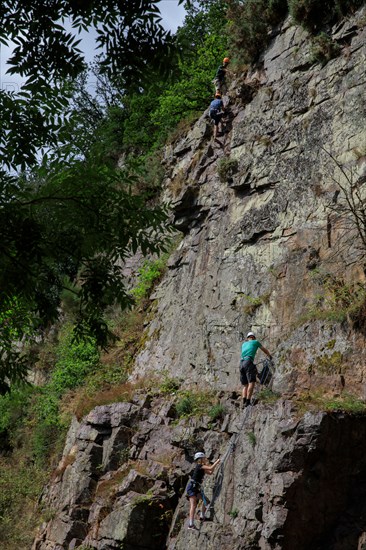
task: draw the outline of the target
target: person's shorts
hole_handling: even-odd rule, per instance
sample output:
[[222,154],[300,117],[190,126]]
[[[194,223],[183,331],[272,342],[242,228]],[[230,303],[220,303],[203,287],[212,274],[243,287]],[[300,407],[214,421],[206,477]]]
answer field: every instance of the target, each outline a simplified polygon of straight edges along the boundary
[[222,118],[224,113],[219,113],[215,115],[210,116],[212,117],[210,118],[214,121],[215,125],[218,125],[220,122]]
[[199,498],[201,497],[201,491],[199,485],[197,484],[192,480],[191,480],[188,485],[186,493],[187,498],[189,498],[195,496]]
[[240,376],[241,384],[243,385],[247,385],[256,381],[257,370],[256,367],[251,358],[245,358],[240,361]]
[[227,89],[226,81],[221,81],[220,79],[216,78],[212,81],[215,86],[215,91],[224,94],[226,93]]

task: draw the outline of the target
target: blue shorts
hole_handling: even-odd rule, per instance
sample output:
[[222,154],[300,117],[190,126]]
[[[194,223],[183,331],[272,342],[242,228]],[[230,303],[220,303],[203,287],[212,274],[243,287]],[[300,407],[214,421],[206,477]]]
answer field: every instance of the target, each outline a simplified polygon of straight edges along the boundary
[[187,498],[189,498],[195,496],[199,498],[201,498],[201,490],[200,485],[195,482],[192,480],[190,480],[187,489],[186,494]]

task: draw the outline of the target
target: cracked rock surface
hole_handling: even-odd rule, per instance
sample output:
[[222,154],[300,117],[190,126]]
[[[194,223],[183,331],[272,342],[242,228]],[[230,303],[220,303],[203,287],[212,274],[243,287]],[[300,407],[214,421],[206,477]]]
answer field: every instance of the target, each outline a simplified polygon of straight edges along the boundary
[[[366,282],[357,234],[339,212],[341,165],[360,187],[366,180],[366,103],[365,98],[366,8],[332,30],[333,38],[341,47],[341,54],[324,65],[313,63],[307,33],[287,20],[269,46],[255,72],[237,76],[224,100],[231,111],[218,142],[214,142],[207,111],[187,134],[165,148],[164,163],[166,170],[164,197],[171,205],[173,222],[183,238],[168,262],[168,271],[152,296],[155,314],[147,326],[146,343],[137,358],[132,378],[163,374],[181,380],[184,387],[216,391],[226,414],[214,422],[207,416],[177,419],[173,396],[137,394],[128,402],[97,407],[83,419],[73,419],[62,458],[41,499],[50,519],[41,526],[32,550],[70,550],[75,548],[105,550],[185,550],[198,547],[204,550],[366,550],[366,417],[342,413],[298,412],[290,399],[319,390],[334,397],[348,391],[366,399],[366,365],[365,322],[342,313],[347,293],[330,309],[331,289],[350,289],[352,285]],[[233,392],[239,389],[238,364],[241,341],[248,330],[254,331],[276,358],[273,388],[281,396],[275,404],[261,403],[242,412]],[[192,466],[193,453],[202,448],[210,460],[225,456],[225,468],[205,481],[205,491],[214,501],[210,520],[201,525],[198,533],[186,530],[188,507],[184,491]]]
[[[343,177],[337,163],[353,173],[354,180],[362,181],[366,174],[365,85],[366,29],[361,24],[365,15],[363,10],[333,30],[335,39],[342,49],[340,55],[323,66],[312,62],[308,34],[288,20],[263,56],[261,68],[252,74],[238,75],[224,101],[231,111],[219,144],[210,136],[207,111],[189,133],[166,150],[165,198],[172,205],[174,223],[183,234],[183,239],[168,264],[168,272],[152,298],[156,300],[157,312],[148,329],[147,343],[137,359],[136,375],[143,375],[151,370],[172,372],[189,381],[231,391],[238,385],[237,367],[242,335],[252,329],[275,355],[278,374],[276,380],[277,390],[292,392],[298,387],[308,389],[319,383],[339,391],[344,386],[366,397],[364,329],[349,331],[338,321],[323,319],[317,312],[324,290],[320,274],[327,274],[346,283],[365,280],[357,234],[344,230],[345,218],[333,211],[340,194],[337,184]],[[334,358],[336,352],[347,367],[341,382],[339,369],[325,369],[321,374],[316,366]]]

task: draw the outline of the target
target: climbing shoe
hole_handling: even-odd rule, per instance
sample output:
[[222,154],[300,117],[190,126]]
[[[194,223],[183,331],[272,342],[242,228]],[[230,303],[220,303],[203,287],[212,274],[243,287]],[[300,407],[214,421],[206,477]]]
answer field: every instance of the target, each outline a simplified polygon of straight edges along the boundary
[[188,530],[196,531],[200,531],[199,530],[193,523],[193,525],[189,525],[188,528]]

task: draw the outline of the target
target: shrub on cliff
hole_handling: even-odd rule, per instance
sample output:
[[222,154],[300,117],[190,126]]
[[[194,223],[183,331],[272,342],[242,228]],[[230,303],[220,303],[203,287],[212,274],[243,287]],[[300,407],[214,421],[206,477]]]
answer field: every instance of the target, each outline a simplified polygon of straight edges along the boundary
[[340,18],[354,11],[364,4],[366,0],[245,0],[228,0],[229,36],[231,49],[239,59],[246,63],[250,63],[256,60],[261,52],[265,49],[271,38],[271,30],[282,21],[289,10],[295,22],[312,32],[317,33],[333,24]]
[[228,17],[230,22],[229,29],[230,38],[232,46],[237,53],[240,59],[247,63],[252,62],[267,45],[269,41],[271,28],[277,25],[284,17],[287,12],[287,0],[247,0],[244,4],[235,0],[231,0],[229,4]]
[[310,30],[315,30],[318,28],[330,23],[335,18],[335,4],[334,0],[289,0],[289,10],[295,22]]
[[364,4],[364,0],[288,0],[289,10],[296,23],[301,25],[309,30],[313,32],[324,28],[334,23],[339,18],[346,15]]
[[320,63],[323,65],[327,63],[331,59],[335,57],[339,54],[340,50],[340,46],[329,36],[325,33],[322,32],[317,36],[313,38],[311,46],[311,50],[312,60]]
[[356,10],[365,4],[365,0],[335,0],[335,2],[336,12],[338,16],[344,16]]

